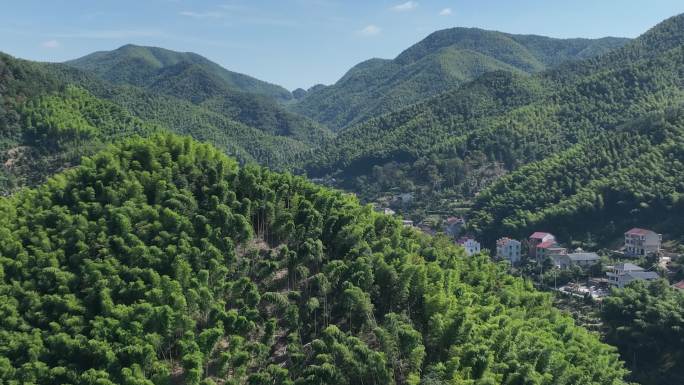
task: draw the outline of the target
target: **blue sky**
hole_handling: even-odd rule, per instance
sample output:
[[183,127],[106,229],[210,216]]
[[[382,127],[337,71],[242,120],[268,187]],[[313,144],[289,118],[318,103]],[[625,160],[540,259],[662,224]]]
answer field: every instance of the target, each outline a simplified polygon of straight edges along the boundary
[[2,0],[0,16],[0,50],[21,58],[46,61],[64,61],[98,50],[111,50],[127,43],[159,46],[175,50],[197,52],[232,70],[248,74],[289,88],[308,87],[317,83],[332,84],[352,66],[371,57],[392,58],[433,31],[456,26],[477,27],[515,33],[531,33],[556,37],[591,37],[612,36],[635,37],[665,18],[684,12],[683,0],[395,0],[195,0]]

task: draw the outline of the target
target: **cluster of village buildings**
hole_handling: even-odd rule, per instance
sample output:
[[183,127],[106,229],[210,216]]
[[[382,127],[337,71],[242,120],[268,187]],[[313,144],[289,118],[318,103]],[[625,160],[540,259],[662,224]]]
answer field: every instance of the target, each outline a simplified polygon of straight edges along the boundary
[[[578,248],[571,252],[559,244],[553,234],[545,232],[535,232],[526,239],[528,257],[540,263],[549,258],[557,269],[568,269],[574,266],[586,268],[596,264],[600,261],[600,256],[594,252],[588,252]],[[662,236],[651,230],[637,228],[633,228],[624,233],[624,256],[633,258],[644,257],[651,254],[658,254],[661,250]],[[635,280],[654,280],[660,277],[655,271],[648,271],[631,263],[620,263],[608,268],[607,276],[608,284],[620,288]],[[496,241],[496,258],[509,261],[513,265],[519,264],[522,258],[522,241],[504,237]]]
[[[574,267],[587,268],[597,264],[600,260],[598,253],[585,251],[579,248],[570,252],[559,244],[553,234],[546,232],[535,232],[523,241],[505,237],[498,239],[496,243],[496,259],[508,261],[512,265],[519,265],[522,259],[525,247],[527,257],[540,263],[549,258],[555,267],[562,270]],[[662,246],[662,235],[651,230],[639,228],[633,228],[624,233],[624,256],[630,258],[645,257],[652,254],[659,254]],[[620,288],[635,280],[654,280],[660,277],[655,271],[648,271],[632,263],[620,263],[609,267],[606,275],[608,283],[613,286]],[[475,238],[467,236],[459,237],[465,225],[465,220],[460,217],[450,217],[445,220],[443,228],[445,233],[457,239],[456,243],[463,247],[468,256],[480,253],[481,245]],[[409,220],[403,220],[404,226],[414,226],[413,222]],[[393,215],[394,211],[390,209],[383,209],[383,213]],[[424,231],[434,234],[434,230],[426,227]],[[684,289],[684,280],[681,287]],[[420,224],[416,227],[422,228]]]

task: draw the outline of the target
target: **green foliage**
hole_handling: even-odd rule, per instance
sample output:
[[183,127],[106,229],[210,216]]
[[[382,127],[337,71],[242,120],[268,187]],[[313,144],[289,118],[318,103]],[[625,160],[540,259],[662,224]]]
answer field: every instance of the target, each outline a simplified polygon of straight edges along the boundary
[[26,185],[34,185],[43,181],[45,176],[77,164],[81,156],[90,154],[119,137],[156,130],[160,127],[212,143],[243,162],[260,162],[277,169],[292,169],[306,157],[312,146],[330,135],[328,131],[305,119],[286,112],[264,97],[231,91],[215,96],[200,104],[130,86],[116,86],[81,71],[62,65],[32,63],[1,55],[0,60],[0,88],[4,89],[0,111],[0,192],[7,192]]
[[671,214],[681,212],[684,205],[684,110],[678,109],[662,113],[652,114],[615,130],[583,142],[542,161],[531,163],[502,178],[478,197],[473,208],[472,226],[483,234],[484,240],[491,242],[503,234],[523,237],[535,228],[549,228],[566,241],[591,240],[600,244],[608,243],[633,226],[652,226],[675,237],[684,236],[682,217]]
[[224,382],[232,384],[414,384],[436,378],[457,383],[621,384],[626,373],[614,350],[552,308],[550,298],[481,256],[465,258],[462,251],[443,239],[424,236],[336,191],[328,190],[287,174],[277,174],[255,166],[241,167],[211,146],[169,135],[156,135],[151,139],[131,139],[83,161],[81,166],[61,174],[35,190],[26,190],[0,200],[0,377],[4,383],[64,383],[207,384]]
[[614,292],[612,296],[607,298],[602,308],[602,317],[608,329],[607,340],[619,348],[623,356],[634,372],[634,379],[642,384],[682,383],[684,379],[684,369],[681,364],[684,359],[682,348],[684,341],[684,292],[671,288],[665,280],[652,283],[634,282],[624,289]]
[[7,93],[2,95],[2,101],[5,108],[0,129],[0,191],[7,192],[25,185],[34,185],[43,181],[48,176],[77,164],[82,156],[94,153],[109,143],[123,137],[137,134],[145,135],[158,130],[159,126],[144,122],[117,105],[97,98],[80,88],[63,84],[49,74],[42,65],[21,61],[2,55],[0,59],[0,71],[4,71],[0,86],[8,89]]
[[[445,211],[449,202],[474,199],[471,229],[486,240],[489,247],[499,235],[523,235],[537,226],[552,228],[565,240],[588,240],[587,231],[603,243],[628,225],[653,223],[663,229],[678,221],[672,214],[681,206],[681,134],[678,110],[684,98],[681,68],[684,64],[684,16],[680,15],[662,23],[622,48],[597,58],[569,63],[531,76],[506,72],[491,72],[429,100],[346,129],[319,150],[306,166],[311,176],[333,176],[339,185],[356,191],[365,199],[372,200],[390,193],[413,192],[417,199],[409,214],[426,210]],[[598,220],[585,228],[586,217],[598,214]]]
[[[288,137],[307,144],[316,144],[332,135],[328,130],[308,119],[285,110],[275,101],[291,98],[289,92],[279,87],[239,74],[233,73],[196,54],[170,51],[159,48],[127,45],[113,51],[95,53],[65,64],[96,75],[98,79],[57,66],[52,69],[70,81],[75,81],[102,98],[112,99],[132,110],[143,119],[163,119],[166,126],[178,133],[188,129],[180,117],[166,117],[174,107],[184,109],[193,121],[213,120],[212,125],[222,132],[225,126],[235,126],[237,122],[263,132],[264,136]],[[100,84],[99,79],[126,86],[118,89],[110,84]],[[194,108],[183,105],[182,100],[199,107]],[[236,135],[230,138],[235,141],[245,135]],[[206,118],[210,112],[221,117]],[[261,161],[252,149],[248,152]],[[148,99],[163,99],[156,102]],[[214,122],[221,119],[228,122]],[[287,154],[287,147],[281,151]],[[170,98],[161,98],[163,94]]]
[[[95,68],[78,64],[81,59],[66,64],[76,66],[100,77],[62,65],[49,66],[50,71],[67,83],[74,83],[89,90],[98,97],[108,99],[126,108],[137,116],[147,121],[154,121],[177,133],[188,134],[198,139],[209,141],[243,160],[253,160],[280,169],[302,162],[298,157],[309,151],[311,146],[331,137],[330,131],[308,119],[287,111],[268,96],[240,89],[216,72],[217,65],[193,54],[182,54],[150,47],[151,52],[163,51],[167,55],[178,55],[172,66],[155,69],[155,74],[138,79],[138,74],[146,72],[127,58],[128,50],[124,49],[107,52],[103,69],[109,60],[117,62],[117,71],[126,71],[130,76],[113,79]],[[119,85],[111,84],[101,79],[110,80]]]
[[67,62],[71,66],[95,73],[102,78],[114,83],[125,84],[151,84],[159,82],[165,72],[177,72],[189,67],[196,67],[221,80],[231,88],[235,90],[263,95],[276,99],[287,100],[291,98],[290,92],[281,87],[241,74],[229,71],[215,63],[197,54],[176,52],[160,48],[140,46],[129,44],[112,51],[101,51]]
[[472,28],[453,28],[435,32],[403,52],[393,60],[373,59],[361,63],[352,68],[334,85],[312,89],[300,100],[291,106],[293,110],[315,119],[336,131],[403,108],[411,104],[422,101],[474,79],[487,72],[502,70],[517,73],[529,73],[538,72],[566,61],[588,58],[602,54],[625,44],[628,39],[608,38],[594,40],[584,39],[556,39],[538,36],[509,34]]

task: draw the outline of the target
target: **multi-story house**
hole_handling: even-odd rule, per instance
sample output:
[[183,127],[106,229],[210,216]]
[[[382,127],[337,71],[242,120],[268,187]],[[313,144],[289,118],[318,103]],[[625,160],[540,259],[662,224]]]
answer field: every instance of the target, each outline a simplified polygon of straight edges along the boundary
[[480,252],[481,248],[481,244],[474,239],[469,237],[463,237],[458,240],[457,243],[462,246],[465,250],[467,255],[471,256]]
[[500,239],[496,243],[496,247],[497,249],[496,256],[500,259],[508,260],[512,265],[516,265],[520,262],[521,256],[521,242],[505,237]]
[[528,239],[528,253],[531,258],[537,258],[537,246],[542,244],[551,245],[555,245],[556,241],[555,236],[549,233],[545,232],[533,232]]
[[567,249],[559,246],[555,241],[546,241],[541,243],[536,246],[535,254],[537,262],[541,263],[548,257],[567,254]]
[[635,257],[646,256],[650,254],[656,254],[660,252],[662,240],[662,235],[646,229],[638,228],[633,228],[626,232],[625,233],[625,255]]
[[658,274],[652,271],[646,271],[642,268],[636,265],[629,263],[621,263],[614,266],[611,270],[606,273],[609,284],[618,288],[623,288],[632,281],[639,280],[655,280],[659,278]]

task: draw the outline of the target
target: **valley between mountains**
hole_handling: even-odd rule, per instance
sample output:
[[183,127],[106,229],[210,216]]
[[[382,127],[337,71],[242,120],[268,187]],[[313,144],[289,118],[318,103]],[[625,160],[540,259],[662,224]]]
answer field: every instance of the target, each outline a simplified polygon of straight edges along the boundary
[[[392,59],[370,59],[354,66],[337,83],[293,91],[225,68],[197,54],[131,44],[60,63],[34,62],[0,53],[0,385],[31,384],[234,384],[595,385],[684,383],[684,40],[684,14],[663,21],[636,38],[562,39],[455,27],[433,33]],[[656,252],[632,252],[630,234],[657,234]],[[562,262],[582,253],[597,255],[591,264]],[[605,278],[626,274],[638,281],[622,285]],[[517,258],[502,249],[517,242]]]

